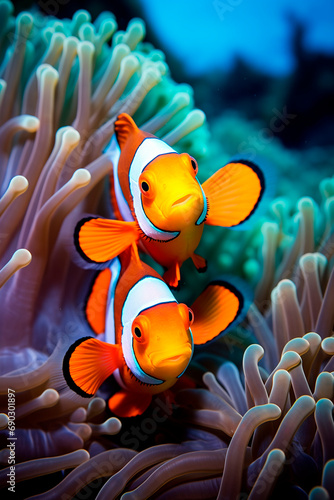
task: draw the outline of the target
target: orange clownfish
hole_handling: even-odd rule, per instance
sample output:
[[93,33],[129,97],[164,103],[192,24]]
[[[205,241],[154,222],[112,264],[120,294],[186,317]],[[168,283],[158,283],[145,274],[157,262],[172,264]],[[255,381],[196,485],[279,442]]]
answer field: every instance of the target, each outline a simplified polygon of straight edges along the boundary
[[177,287],[180,280],[180,267],[184,261],[190,257],[199,271],[206,270],[206,259],[194,253],[202,237],[204,224],[232,227],[240,225],[253,213],[262,197],[265,189],[265,178],[260,168],[250,161],[236,160],[224,166],[201,185],[196,176],[198,169],[196,160],[185,153],[179,154],[163,141],[148,133],[141,131],[130,116],[124,113],[119,115],[115,123],[115,134],[107,151],[113,164],[111,195],[114,212],[118,220],[99,218],[82,219],[77,225],[75,232],[75,242],[77,249],[82,256],[90,261],[101,263],[113,259],[133,243],[137,243],[161,265],[167,269],[163,279],[172,287]]
[[64,357],[63,364],[63,373],[68,386],[83,397],[92,397],[104,381],[113,373],[122,390],[110,397],[108,404],[112,412],[121,417],[128,417],[142,414],[150,403],[153,395],[163,392],[175,384],[187,368],[193,353],[194,345],[203,344],[215,338],[242,317],[247,307],[245,297],[236,287],[225,281],[211,282],[190,309],[184,304],[178,303],[167,285],[151,267],[133,258],[133,251],[126,251],[112,261],[109,267],[99,273],[94,283],[86,305],[86,317],[93,331],[98,335],[104,334],[103,340],[92,337],[81,338],[71,345]]

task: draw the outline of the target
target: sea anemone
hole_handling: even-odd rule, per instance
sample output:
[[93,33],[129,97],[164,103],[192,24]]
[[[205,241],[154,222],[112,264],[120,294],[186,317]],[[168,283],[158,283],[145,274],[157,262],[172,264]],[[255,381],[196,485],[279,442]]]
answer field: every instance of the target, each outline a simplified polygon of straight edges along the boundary
[[[283,196],[294,183],[289,166],[302,158],[296,153],[289,155],[276,140],[271,143],[267,161],[278,157],[278,192],[267,213],[246,233],[206,228],[200,251],[209,259],[208,273],[200,277],[185,264],[182,295],[190,302],[203,284],[223,272],[240,275],[253,286],[255,299],[242,326],[197,352],[174,399],[160,394],[142,416],[120,422],[106,410],[105,398],[109,396],[113,383],[108,380],[93,399],[82,398],[67,387],[61,371],[63,355],[74,340],[91,333],[82,311],[93,271],[76,265],[71,237],[77,221],[87,214],[110,215],[108,180],[111,164],[103,151],[112,137],[114,122],[120,112],[130,113],[141,128],[162,138],[178,150],[185,150],[199,159],[206,153],[207,134],[202,111],[193,109],[192,88],[172,81],[163,53],[144,41],[145,27],[140,19],[131,20],[125,32],[118,31],[114,15],[104,12],[92,24],[88,11],[78,11],[70,21],[23,12],[15,20],[12,3],[0,0],[0,70],[0,141],[1,175],[0,226],[1,245],[0,298],[1,332],[0,346],[1,458],[0,484],[4,490],[11,486],[11,474],[19,498],[116,498],[142,499],[281,498],[285,495],[314,500],[334,497],[333,399],[334,249],[334,179],[317,177],[306,185],[320,184],[320,195],[315,202],[302,191],[293,200]],[[201,162],[204,180],[227,159],[214,129],[213,145]],[[230,153],[240,153],[242,123],[247,141],[250,124],[230,116],[227,125]],[[14,449],[15,474],[10,467]],[[11,437],[17,438],[12,448],[7,445]]]
[[[12,3],[0,1],[1,30],[1,131],[0,135],[1,175],[1,338],[0,344],[2,428],[6,430],[9,414],[8,399],[15,401],[15,417],[17,445],[15,451],[17,481],[75,466],[89,459],[89,453],[82,448],[100,436],[117,433],[122,425],[118,420],[105,414],[105,401],[97,397],[88,401],[74,394],[67,386],[61,374],[61,361],[67,346],[75,339],[90,332],[83,316],[83,305],[90,273],[72,263],[72,235],[76,221],[86,213],[96,213],[111,165],[103,151],[113,133],[115,119],[120,112],[129,112],[143,128],[160,136],[171,145],[192,148],[199,156],[205,147],[205,129],[199,130],[205,120],[201,110],[193,110],[192,90],[188,85],[176,85],[171,79],[162,53],[142,41],[145,34],[144,22],[133,19],[125,32],[116,32],[117,24],[112,13],[103,12],[92,25],[88,11],[78,11],[72,19],[63,21],[25,12],[14,19]],[[7,430],[1,432],[1,463],[9,465],[10,449],[6,447]],[[7,468],[2,471],[2,485],[6,486]]]

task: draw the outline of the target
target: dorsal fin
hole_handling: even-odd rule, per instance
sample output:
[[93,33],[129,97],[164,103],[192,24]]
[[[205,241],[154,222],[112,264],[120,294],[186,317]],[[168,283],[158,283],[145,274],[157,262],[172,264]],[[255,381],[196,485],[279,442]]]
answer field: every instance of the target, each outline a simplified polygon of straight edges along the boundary
[[115,132],[119,145],[121,149],[125,144],[128,138],[132,134],[136,134],[139,130],[137,126],[131,117],[127,113],[123,113],[118,116],[114,126]]

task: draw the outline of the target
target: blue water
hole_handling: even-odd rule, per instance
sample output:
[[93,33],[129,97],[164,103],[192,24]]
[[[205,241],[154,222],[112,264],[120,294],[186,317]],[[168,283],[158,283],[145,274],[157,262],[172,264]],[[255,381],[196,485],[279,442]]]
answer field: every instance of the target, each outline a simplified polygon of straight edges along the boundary
[[180,61],[190,76],[200,76],[216,69],[227,71],[231,69],[237,57],[240,57],[256,69],[273,76],[282,76],[291,73],[296,66],[292,50],[293,27],[292,18],[305,27],[304,45],[306,50],[327,53],[334,53],[334,0],[167,0],[138,0],[143,9],[145,20],[154,31],[164,48],[174,54]]

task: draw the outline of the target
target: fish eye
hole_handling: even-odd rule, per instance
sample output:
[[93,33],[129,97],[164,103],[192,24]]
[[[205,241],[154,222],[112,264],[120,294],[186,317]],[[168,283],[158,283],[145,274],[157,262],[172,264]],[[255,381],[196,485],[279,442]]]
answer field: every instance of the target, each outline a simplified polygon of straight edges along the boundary
[[191,164],[193,169],[195,173],[196,175],[198,171],[198,165],[196,161],[192,158],[191,159]]
[[155,190],[156,183],[156,179],[154,173],[150,171],[145,170],[140,176],[138,182],[139,190],[140,188],[141,193],[145,199],[145,202],[152,202],[155,197],[156,193],[156,188]]
[[142,334],[140,329],[137,327],[134,328],[134,333],[137,338],[141,338]]
[[138,317],[133,324],[132,327],[132,335],[136,342],[141,343],[145,343],[146,339],[145,333],[146,327],[147,326],[144,318],[139,319]]
[[194,315],[193,311],[189,308],[188,312],[189,316],[189,320],[190,326],[191,326],[194,320]]
[[150,188],[148,183],[146,181],[142,181],[141,183],[141,187],[142,191],[146,193],[148,192]]

